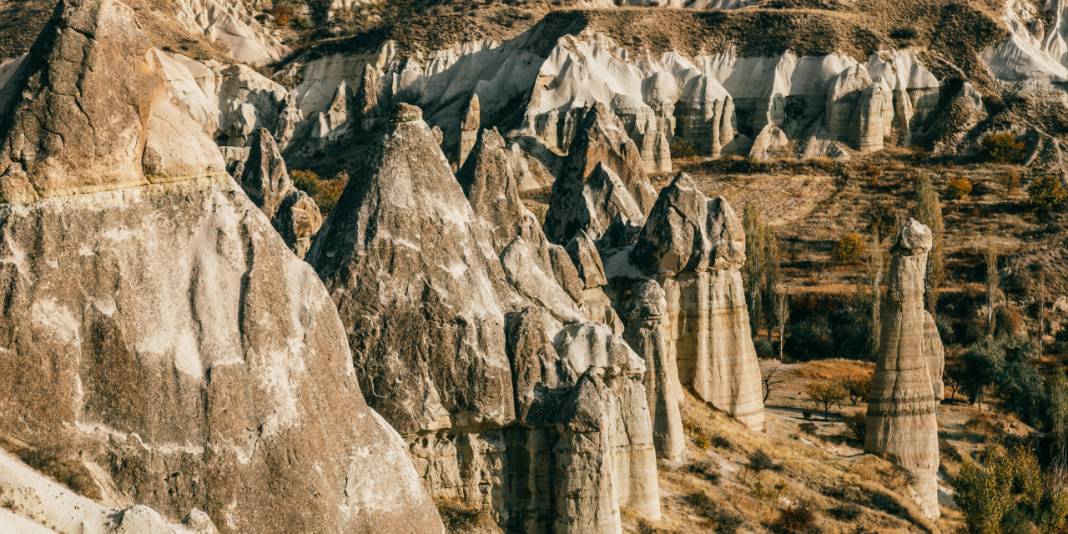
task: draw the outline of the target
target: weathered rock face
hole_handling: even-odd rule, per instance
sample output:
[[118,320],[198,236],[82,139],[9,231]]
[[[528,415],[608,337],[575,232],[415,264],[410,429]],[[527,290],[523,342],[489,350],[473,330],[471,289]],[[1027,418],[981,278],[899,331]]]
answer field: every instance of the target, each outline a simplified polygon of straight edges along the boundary
[[611,108],[624,124],[627,133],[639,150],[644,171],[648,173],[662,173],[671,172],[672,164],[669,141],[673,135],[674,119],[669,115],[659,114],[651,107],[639,99],[619,94],[610,103]]
[[221,532],[443,531],[443,526],[396,433],[364,403],[336,309],[313,271],[287,250],[265,218],[222,170],[222,156],[200,127],[173,103],[133,11],[111,0],[66,1],[0,98],[0,123],[6,124],[0,155],[2,295],[7,305],[0,327],[0,434],[11,441],[69,456],[100,494],[148,505],[172,520],[203,509]]
[[724,147],[734,140],[735,132],[734,101],[720,83],[705,74],[692,79],[683,90],[682,97],[676,106],[677,122],[676,136],[691,144],[698,154],[720,157]]
[[647,277],[658,282],[665,292],[670,345],[677,361],[679,381],[699,398],[726,412],[752,428],[762,429],[763,415],[759,366],[752,342],[740,271],[745,257],[745,242],[740,221],[723,198],[706,199],[687,175],[679,175],[660,195],[634,245],[613,257],[608,268],[614,294],[621,295],[638,279]]
[[924,280],[927,258],[932,242],[930,229],[911,218],[902,229],[893,248],[887,293],[882,308],[881,340],[869,398],[865,452],[894,456],[909,473],[918,503],[929,517],[939,516],[937,476],[940,461],[938,448],[937,393],[932,381],[941,377],[940,358],[941,343],[937,341],[937,330],[924,309]]
[[673,343],[671,337],[666,296],[658,283],[652,280],[644,280],[631,289],[627,290],[622,298],[625,307],[624,318],[626,322],[624,338],[646,362],[647,370],[644,378],[647,397],[652,419],[654,444],[659,457],[673,463],[681,461],[686,446],[681,417],[680,405],[683,399]]
[[[875,83],[864,65],[858,64],[843,71],[829,84],[826,105],[826,129],[834,137],[843,138],[859,152],[872,152],[880,150],[884,147],[884,138],[891,134],[895,115],[893,93],[881,83]],[[906,94],[902,100],[911,104]]]
[[478,139],[479,135],[481,120],[481,114],[479,101],[477,93],[471,95],[466,110],[460,123],[460,128],[459,143],[457,147],[456,159],[458,167],[462,167]]
[[628,222],[639,225],[655,200],[656,193],[642,172],[642,160],[639,150],[626,134],[624,126],[617,116],[604,105],[598,104],[585,111],[570,149],[563,173],[555,182],[545,224],[545,231],[551,241],[562,244],[570,240],[581,229],[595,239],[599,239],[607,229],[613,218],[618,216]]
[[242,188],[253,202],[262,210],[282,236],[286,243],[298,256],[303,257],[310,247],[312,238],[322,225],[323,219],[317,205],[307,194],[297,189],[291,180],[275,140],[267,130],[259,129],[251,144],[248,158],[242,165],[239,180]]
[[373,149],[367,167],[355,174],[308,256],[336,297],[360,374],[372,404],[405,435],[418,470],[435,496],[490,511],[500,525],[511,532],[619,532],[621,507],[630,507],[651,518],[659,515],[652,431],[641,378],[646,371],[642,363],[610,327],[588,321],[560,279],[582,283],[563,247],[549,245],[532,215],[523,208],[502,139],[495,131],[484,131],[456,179],[418,108],[401,104],[394,112],[390,129]]
[[201,510],[193,510],[180,525],[167,522],[154,510],[142,505],[127,506],[120,508],[106,506],[76,493],[32,469],[4,451],[0,449],[0,491],[5,497],[5,506],[0,508],[0,531],[24,534],[51,534],[57,532],[70,532],[130,534],[149,532],[163,534],[217,534],[217,528]]

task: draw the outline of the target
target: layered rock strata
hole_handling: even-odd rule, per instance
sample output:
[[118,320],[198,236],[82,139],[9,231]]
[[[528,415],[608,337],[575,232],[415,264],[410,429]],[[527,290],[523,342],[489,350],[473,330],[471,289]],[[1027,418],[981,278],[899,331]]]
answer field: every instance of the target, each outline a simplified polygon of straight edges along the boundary
[[178,106],[132,9],[112,0],[68,0],[62,4],[26,59],[0,93],[0,123],[7,125],[0,140],[0,277],[6,310],[0,324],[0,432],[6,440],[67,458],[87,481],[85,490],[152,507],[166,518],[183,518],[195,508],[205,512],[221,532],[362,531],[442,532],[444,528],[395,431],[364,403],[336,309],[314,271],[289,252],[263,215],[225,173],[221,153],[185,109]]
[[313,199],[294,186],[273,136],[263,128],[256,132],[247,161],[242,162],[239,180],[242,188],[253,202],[264,212],[291,250],[300,257],[304,257],[311,245],[311,240],[323,223],[321,212]]
[[881,340],[869,397],[865,452],[894,457],[909,474],[916,500],[928,517],[940,516],[937,479],[939,464],[937,406],[939,393],[934,382],[941,377],[941,346],[936,329],[924,307],[924,281],[927,259],[932,243],[931,230],[911,218],[901,230],[893,247],[887,292],[882,308]]
[[414,460],[434,496],[488,511],[509,532],[619,532],[621,507],[633,508],[646,517],[660,516],[652,431],[643,385],[644,364],[610,327],[588,321],[559,279],[578,276],[563,249],[551,246],[517,196],[517,177],[509,167],[501,137],[485,130],[456,179],[418,108],[402,105],[395,110],[387,133],[376,144],[365,167],[353,177],[308,257],[332,291],[346,325],[360,378],[373,405],[406,436]]
[[681,385],[692,390],[697,397],[732,416],[753,429],[761,429],[764,417],[759,367],[752,341],[740,270],[745,258],[745,242],[740,220],[722,197],[707,199],[687,175],[682,174],[663,190],[634,244],[611,257],[607,267],[618,307],[627,307],[626,292],[639,280],[646,278],[657,282],[664,291],[669,337],[669,351],[674,353]]

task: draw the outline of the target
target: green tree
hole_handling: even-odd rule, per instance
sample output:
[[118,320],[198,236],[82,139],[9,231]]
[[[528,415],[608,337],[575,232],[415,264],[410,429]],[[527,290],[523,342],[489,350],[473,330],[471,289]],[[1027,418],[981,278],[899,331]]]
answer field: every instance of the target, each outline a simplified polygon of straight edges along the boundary
[[840,381],[823,382],[817,381],[806,385],[804,390],[807,397],[815,403],[823,407],[824,415],[824,419],[829,419],[829,411],[831,407],[840,404],[848,395],[848,391]]
[[928,256],[928,260],[926,276],[926,294],[928,311],[935,317],[939,292],[945,278],[943,241],[944,229],[941,201],[928,176],[924,176],[916,182],[916,206],[914,216],[918,221],[929,227],[932,233],[932,248]]
[[746,237],[746,261],[743,267],[743,276],[747,294],[747,303],[752,331],[756,334],[761,326],[767,326],[767,340],[771,342],[771,333],[777,324],[777,294],[780,275],[780,248],[777,236],[767,223],[758,207],[751,203],[745,206],[743,213],[743,224]]
[[1043,174],[1034,179],[1028,187],[1028,193],[1032,204],[1035,210],[1041,214],[1047,214],[1062,209],[1068,200],[1068,190],[1063,183],[1061,178],[1052,174]]

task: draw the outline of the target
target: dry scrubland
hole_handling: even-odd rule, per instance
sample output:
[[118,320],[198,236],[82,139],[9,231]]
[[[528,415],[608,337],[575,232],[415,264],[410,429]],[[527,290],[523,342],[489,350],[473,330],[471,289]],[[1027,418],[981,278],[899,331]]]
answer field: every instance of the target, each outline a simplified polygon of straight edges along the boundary
[[[683,466],[665,466],[660,475],[664,519],[653,524],[628,516],[627,531],[636,533],[727,532],[813,532],[836,533],[875,532],[957,532],[963,525],[960,513],[951,507],[944,479],[956,475],[962,459],[979,451],[984,444],[1026,434],[1030,429],[1014,418],[955,401],[947,401],[940,407],[939,418],[942,461],[940,492],[944,516],[935,524],[924,518],[907,494],[906,475],[887,460],[863,453],[863,445],[845,422],[849,417],[866,409],[864,401],[853,405],[847,400],[832,409],[830,420],[823,419],[822,410],[806,398],[803,392],[807,384],[870,375],[872,364],[847,360],[823,360],[782,366],[777,373],[784,380],[773,387],[768,403],[766,433],[747,433],[740,424],[690,398],[683,409],[690,455]],[[766,370],[781,364],[767,359],[761,363]]]

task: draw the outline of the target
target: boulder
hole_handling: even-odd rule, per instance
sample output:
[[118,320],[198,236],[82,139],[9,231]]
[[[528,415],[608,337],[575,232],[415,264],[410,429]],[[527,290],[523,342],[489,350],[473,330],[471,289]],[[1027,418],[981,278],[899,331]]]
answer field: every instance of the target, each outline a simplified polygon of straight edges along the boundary
[[[442,532],[444,527],[396,432],[364,402],[335,306],[314,271],[288,251],[263,214],[223,171],[220,151],[167,90],[146,30],[129,7],[113,0],[63,1],[19,71],[0,95],[0,117],[9,126],[0,140],[0,227],[0,277],[6,310],[0,322],[0,432],[5,440],[67,459],[87,482],[83,490],[150,507],[170,522],[202,509],[221,532],[364,531]],[[128,509],[131,531],[161,531],[142,509]]]
[[934,369],[940,362],[941,356],[936,349],[937,330],[924,308],[924,281],[928,254],[932,245],[931,230],[916,220],[910,219],[901,230],[892,251],[887,291],[882,308],[881,336],[866,418],[865,452],[895,458],[908,473],[918,503],[927,516],[934,518],[940,515],[938,496],[939,447],[938,443],[937,398],[933,379],[941,376],[941,369]]

